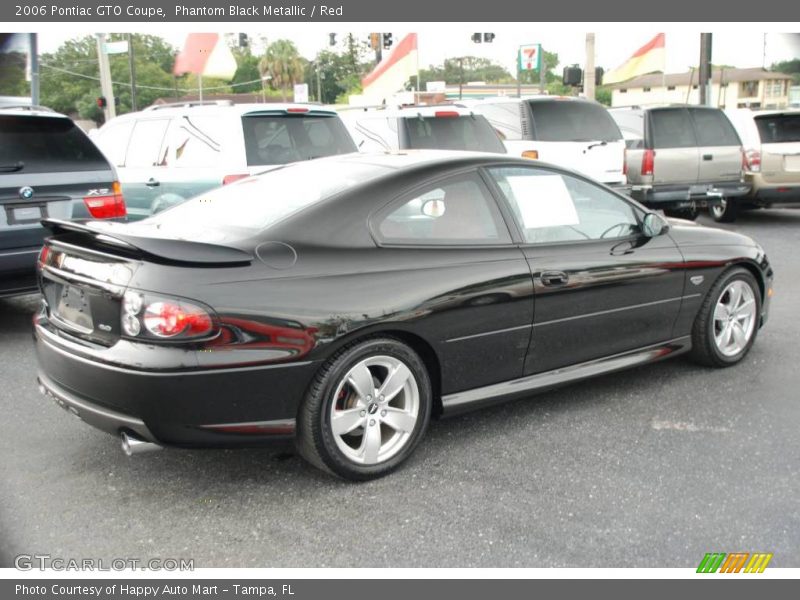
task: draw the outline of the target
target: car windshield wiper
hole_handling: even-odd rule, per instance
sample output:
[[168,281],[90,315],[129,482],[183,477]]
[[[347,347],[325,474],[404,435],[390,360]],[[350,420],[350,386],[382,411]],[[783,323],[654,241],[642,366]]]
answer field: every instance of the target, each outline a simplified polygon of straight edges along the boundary
[[18,162],[13,164],[7,165],[0,165],[0,172],[17,172],[23,169],[25,165],[22,161],[18,161]]

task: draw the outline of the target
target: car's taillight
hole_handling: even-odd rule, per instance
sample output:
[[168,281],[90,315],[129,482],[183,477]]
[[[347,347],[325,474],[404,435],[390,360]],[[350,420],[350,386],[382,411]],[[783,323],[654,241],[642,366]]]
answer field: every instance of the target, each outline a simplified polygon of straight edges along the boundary
[[655,151],[652,149],[645,149],[643,154],[641,168],[641,175],[654,175],[654,161]]
[[223,176],[222,184],[227,185],[235,182],[241,179],[248,177],[249,174],[245,173],[243,174],[231,174]]
[[435,111],[434,116],[437,118],[456,118],[461,115],[456,111]]
[[521,157],[529,159],[538,160],[539,156],[538,150],[528,150],[522,152]]
[[146,293],[129,291],[124,294],[121,321],[122,329],[126,335],[136,338],[181,339],[207,337],[215,331],[216,326],[210,310],[183,299],[161,297]]
[[90,196],[84,197],[84,203],[91,217],[97,219],[103,219],[125,217],[127,213],[126,207],[119,182],[115,181],[112,185],[111,193],[109,194]]
[[286,113],[307,113],[309,112],[309,108],[303,107],[290,107],[286,108]]
[[40,268],[46,263],[49,252],[49,247],[45,244],[41,249],[39,253],[37,263]]
[[743,169],[747,171],[748,170],[752,172],[760,172],[761,168],[761,155],[760,151],[750,148],[752,149],[743,150],[742,154],[743,162]]

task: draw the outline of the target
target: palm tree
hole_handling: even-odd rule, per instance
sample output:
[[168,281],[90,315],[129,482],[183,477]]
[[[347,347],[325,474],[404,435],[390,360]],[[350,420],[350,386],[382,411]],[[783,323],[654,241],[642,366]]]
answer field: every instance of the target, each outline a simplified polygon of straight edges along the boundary
[[304,68],[302,60],[294,43],[288,40],[279,39],[269,45],[259,63],[259,70],[263,79],[268,78],[272,87],[281,90],[282,102],[287,100],[287,89],[304,80]]

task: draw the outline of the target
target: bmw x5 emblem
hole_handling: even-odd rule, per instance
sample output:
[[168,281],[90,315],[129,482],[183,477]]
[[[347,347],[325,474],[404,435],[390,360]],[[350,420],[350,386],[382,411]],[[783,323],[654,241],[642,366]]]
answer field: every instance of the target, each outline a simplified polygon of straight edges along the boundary
[[32,187],[28,186],[24,186],[19,189],[19,196],[23,199],[30,199],[34,195],[34,191]]

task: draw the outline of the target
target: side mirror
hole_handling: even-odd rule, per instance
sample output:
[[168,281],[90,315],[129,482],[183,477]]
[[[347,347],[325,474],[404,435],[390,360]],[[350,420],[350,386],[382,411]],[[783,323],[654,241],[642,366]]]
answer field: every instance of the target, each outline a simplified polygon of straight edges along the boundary
[[670,228],[668,223],[660,214],[653,212],[648,212],[645,216],[642,222],[642,233],[645,237],[652,238],[665,233]]

